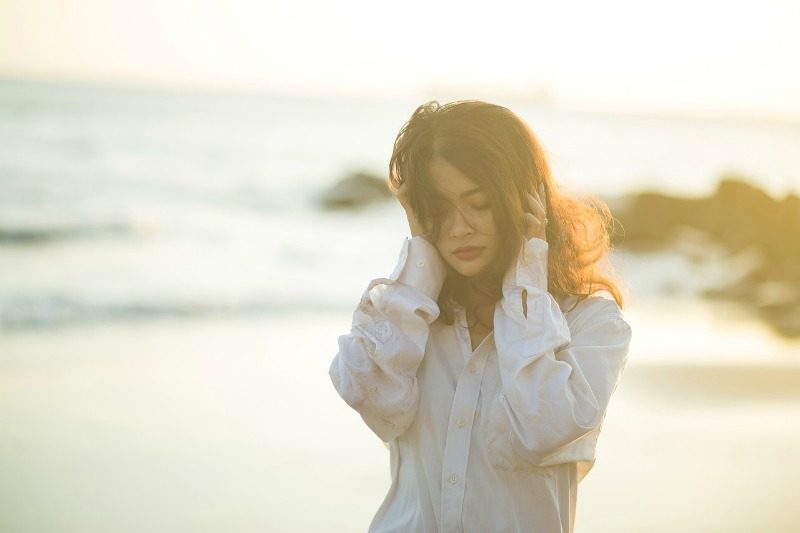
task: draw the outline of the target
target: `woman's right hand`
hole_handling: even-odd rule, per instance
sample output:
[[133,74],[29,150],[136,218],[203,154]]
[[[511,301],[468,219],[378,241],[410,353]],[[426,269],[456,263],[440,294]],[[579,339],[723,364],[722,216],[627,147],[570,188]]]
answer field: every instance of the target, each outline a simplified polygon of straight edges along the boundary
[[412,237],[416,236],[420,236],[430,241],[429,235],[428,233],[417,218],[410,201],[408,191],[407,183],[403,182],[395,194],[398,199],[405,210],[409,225],[410,230]]

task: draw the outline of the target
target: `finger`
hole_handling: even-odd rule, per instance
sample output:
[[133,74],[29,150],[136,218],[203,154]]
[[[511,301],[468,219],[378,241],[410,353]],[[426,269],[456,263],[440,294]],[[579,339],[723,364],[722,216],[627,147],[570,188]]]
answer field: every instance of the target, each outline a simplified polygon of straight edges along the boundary
[[541,183],[539,189],[540,187],[540,194],[538,200],[542,208],[541,215],[544,219],[547,215],[547,197],[545,187],[543,183]]
[[544,226],[539,219],[528,213],[525,218],[525,234],[526,238],[531,238],[531,237],[540,235],[544,233]]
[[408,196],[408,189],[406,185],[406,182],[402,182],[400,186],[397,191],[397,196],[402,199],[405,200]]
[[533,215],[529,213],[525,215],[525,226],[530,230],[536,230],[543,226],[542,220]]
[[530,209],[535,215],[543,218],[546,212],[545,208],[541,201],[532,194],[528,192]]
[[528,193],[529,198],[531,198],[537,203],[540,205],[544,205],[543,198],[540,190],[537,192],[532,192]]

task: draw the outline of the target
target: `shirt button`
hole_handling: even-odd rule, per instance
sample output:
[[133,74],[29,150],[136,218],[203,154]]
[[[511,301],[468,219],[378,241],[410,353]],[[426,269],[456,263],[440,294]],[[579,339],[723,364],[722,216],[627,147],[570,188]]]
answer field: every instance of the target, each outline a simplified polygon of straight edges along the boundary
[[451,474],[450,478],[449,476],[449,481],[451,484],[455,484],[457,483],[459,478],[458,475],[454,474]]
[[465,425],[465,421],[463,418],[459,418],[457,422],[457,424],[459,428],[463,428]]
[[369,391],[374,393],[375,392],[377,391],[377,386],[371,386],[369,389]]
[[475,373],[476,371],[476,369],[474,365],[470,365],[469,364],[468,369],[470,373]]
[[424,265],[424,261],[420,260],[416,263],[418,267],[423,267]]

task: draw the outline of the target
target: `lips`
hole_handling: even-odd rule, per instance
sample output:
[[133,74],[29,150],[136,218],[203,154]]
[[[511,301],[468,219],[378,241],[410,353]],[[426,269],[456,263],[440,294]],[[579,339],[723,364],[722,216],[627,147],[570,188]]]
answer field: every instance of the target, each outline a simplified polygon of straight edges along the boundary
[[476,257],[482,253],[484,247],[462,247],[457,249],[452,253],[462,260],[467,260],[472,259]]

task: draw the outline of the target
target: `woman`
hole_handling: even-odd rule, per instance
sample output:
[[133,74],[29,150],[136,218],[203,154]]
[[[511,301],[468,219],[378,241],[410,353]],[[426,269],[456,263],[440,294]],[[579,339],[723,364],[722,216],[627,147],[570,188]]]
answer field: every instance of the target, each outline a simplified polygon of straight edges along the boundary
[[390,162],[389,186],[406,211],[411,237],[405,239],[394,273],[371,281],[354,313],[351,332],[338,338],[339,350],[328,370],[336,391],[389,447],[392,485],[370,526],[370,532],[573,532],[577,485],[595,463],[595,447],[608,405],[626,363],[631,330],[621,314],[622,298],[608,260],[610,212],[603,202],[574,199],[560,193],[551,176],[543,149],[528,125],[504,107],[473,100],[440,105],[435,100],[419,106],[397,136]]

